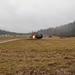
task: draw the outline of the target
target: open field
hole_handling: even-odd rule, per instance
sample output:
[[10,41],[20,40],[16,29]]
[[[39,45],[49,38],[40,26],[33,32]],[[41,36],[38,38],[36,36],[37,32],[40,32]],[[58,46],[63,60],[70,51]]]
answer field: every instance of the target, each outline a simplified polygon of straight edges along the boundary
[[0,75],[75,75],[75,38],[67,38],[63,39],[57,38],[51,38],[49,39],[33,40],[26,40],[26,39],[10,42],[2,44],[0,44]]
[[10,35],[12,36],[8,35],[10,36],[0,36],[0,41],[8,40],[13,39],[22,38],[26,38],[26,36],[14,36]]

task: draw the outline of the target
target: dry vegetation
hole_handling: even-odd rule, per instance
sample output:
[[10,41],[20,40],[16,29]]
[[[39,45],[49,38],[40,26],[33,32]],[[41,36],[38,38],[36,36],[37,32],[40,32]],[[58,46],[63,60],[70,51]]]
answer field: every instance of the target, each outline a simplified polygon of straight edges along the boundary
[[12,36],[0,36],[0,41],[8,40],[17,38],[18,37]]
[[0,41],[2,41],[14,39],[23,38],[28,38],[24,35],[25,36],[17,35],[11,35],[7,36],[0,36]]
[[75,38],[70,38],[62,39],[56,38],[52,38],[50,39],[34,40],[20,40],[7,43],[3,44],[0,44],[0,75],[75,75]]

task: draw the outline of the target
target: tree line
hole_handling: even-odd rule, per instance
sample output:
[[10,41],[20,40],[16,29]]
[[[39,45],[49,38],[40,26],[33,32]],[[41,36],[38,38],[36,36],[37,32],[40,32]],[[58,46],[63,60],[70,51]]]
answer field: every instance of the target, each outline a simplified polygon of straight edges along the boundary
[[0,28],[0,35],[23,35],[23,33],[19,33],[13,32],[2,30]]
[[[54,36],[65,37],[75,37],[75,20],[74,22],[64,25],[58,27],[45,29],[40,29],[42,30],[37,31],[38,33],[50,36]],[[5,34],[10,35],[20,35],[29,34],[33,34],[31,33],[19,33],[11,32],[3,30],[0,29],[0,35],[7,35]]]
[[38,33],[44,34],[49,36],[53,36],[66,37],[75,37],[75,21],[72,23],[71,23],[64,25],[58,27],[45,29],[41,30],[38,31]]

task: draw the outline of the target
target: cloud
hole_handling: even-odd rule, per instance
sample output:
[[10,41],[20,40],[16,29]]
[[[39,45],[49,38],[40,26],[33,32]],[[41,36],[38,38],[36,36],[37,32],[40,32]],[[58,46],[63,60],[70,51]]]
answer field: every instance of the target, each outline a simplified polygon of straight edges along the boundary
[[71,22],[75,20],[75,0],[0,0],[0,28],[3,29],[16,32],[25,32],[36,31],[36,30],[45,28],[59,26],[63,24],[65,24]]

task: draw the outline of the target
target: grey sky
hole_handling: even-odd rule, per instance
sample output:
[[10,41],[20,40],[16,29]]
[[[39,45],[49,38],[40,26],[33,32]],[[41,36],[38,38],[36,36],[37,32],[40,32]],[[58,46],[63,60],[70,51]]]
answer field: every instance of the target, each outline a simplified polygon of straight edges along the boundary
[[51,27],[54,27],[69,23],[75,21],[75,0],[0,0],[0,29],[2,29],[15,32],[24,32],[22,33],[26,32],[37,31],[35,30],[43,29]]

